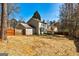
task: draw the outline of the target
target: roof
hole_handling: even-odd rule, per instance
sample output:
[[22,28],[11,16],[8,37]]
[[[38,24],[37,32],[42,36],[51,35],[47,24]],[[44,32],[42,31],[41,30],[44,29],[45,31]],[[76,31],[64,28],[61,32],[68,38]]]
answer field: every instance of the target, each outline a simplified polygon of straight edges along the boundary
[[40,22],[42,21],[35,18],[31,18],[31,19],[27,21],[27,23],[31,21],[32,20],[39,22]]
[[20,24],[22,25],[26,28],[33,28],[27,24],[23,23]]
[[37,11],[33,14],[32,18],[37,18],[35,19],[41,20],[41,17],[38,11]]
[[19,23],[18,26],[20,24],[21,25],[26,29],[31,29],[32,27],[25,23]]

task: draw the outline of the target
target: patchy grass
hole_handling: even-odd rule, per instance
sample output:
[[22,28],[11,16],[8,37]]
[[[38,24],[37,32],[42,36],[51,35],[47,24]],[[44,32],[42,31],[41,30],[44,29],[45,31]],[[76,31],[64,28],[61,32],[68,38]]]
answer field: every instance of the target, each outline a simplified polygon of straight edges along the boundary
[[5,48],[7,49],[3,48],[3,44],[2,46],[0,42],[0,52],[4,50],[4,52],[7,52],[9,54],[7,55],[14,56],[68,56],[77,55],[76,48],[74,44],[74,41],[73,40],[69,40],[69,39],[63,36],[53,36],[49,35],[51,36],[9,36],[8,38],[8,42],[5,47],[7,47]]

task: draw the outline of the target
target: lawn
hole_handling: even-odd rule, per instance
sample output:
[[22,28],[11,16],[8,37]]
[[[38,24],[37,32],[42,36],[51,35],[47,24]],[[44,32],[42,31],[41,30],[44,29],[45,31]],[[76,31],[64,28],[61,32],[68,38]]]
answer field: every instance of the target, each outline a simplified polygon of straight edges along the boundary
[[8,42],[7,43],[3,42],[5,43],[0,42],[0,53],[3,52],[9,53],[7,54],[10,56],[68,56],[77,55],[76,48],[74,44],[74,41],[72,40],[70,40],[64,36],[50,36],[52,35],[48,36],[22,36],[18,35],[20,36],[8,36]]

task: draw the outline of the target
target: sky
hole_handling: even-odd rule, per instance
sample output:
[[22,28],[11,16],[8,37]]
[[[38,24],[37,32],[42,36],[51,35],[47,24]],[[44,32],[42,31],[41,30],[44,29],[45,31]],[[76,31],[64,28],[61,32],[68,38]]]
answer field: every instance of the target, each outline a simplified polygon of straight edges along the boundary
[[[21,8],[20,9],[19,13],[14,16],[17,20],[18,19],[23,18],[26,23],[33,15],[35,11],[38,11],[42,19],[43,21],[43,19],[47,21],[50,20],[48,21],[58,20],[59,18],[59,8],[61,4],[59,3],[20,3],[17,5]],[[17,15],[18,15],[18,16],[17,17]]]

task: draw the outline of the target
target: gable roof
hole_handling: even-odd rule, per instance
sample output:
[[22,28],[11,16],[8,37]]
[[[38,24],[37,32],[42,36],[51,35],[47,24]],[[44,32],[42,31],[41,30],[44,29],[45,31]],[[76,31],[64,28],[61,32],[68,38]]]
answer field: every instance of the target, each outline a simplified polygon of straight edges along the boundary
[[33,28],[27,24],[23,23],[20,23],[26,28]]
[[25,23],[19,23],[19,25],[18,23],[16,27],[21,25],[22,27],[23,25],[23,29],[32,29],[32,27]]
[[41,20],[41,17],[38,11],[35,11],[35,12],[32,17],[33,18],[37,18],[35,19]]

